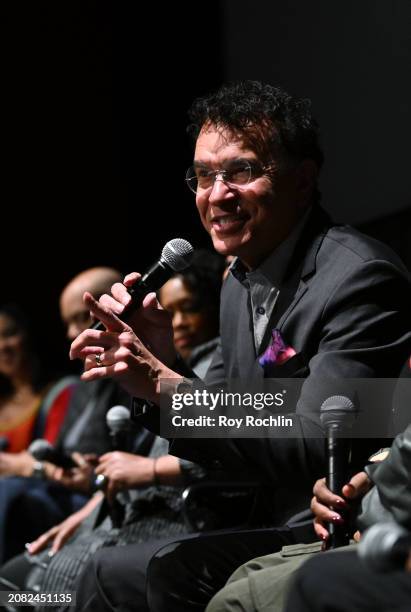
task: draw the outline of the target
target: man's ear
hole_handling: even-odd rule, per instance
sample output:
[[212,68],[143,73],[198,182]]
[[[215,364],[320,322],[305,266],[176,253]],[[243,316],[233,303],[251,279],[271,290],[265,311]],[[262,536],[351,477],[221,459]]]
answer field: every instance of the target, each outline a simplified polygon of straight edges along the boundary
[[315,161],[311,159],[304,159],[299,165],[296,170],[297,178],[297,189],[301,197],[300,201],[304,207],[309,204],[316,186],[318,174],[318,167]]

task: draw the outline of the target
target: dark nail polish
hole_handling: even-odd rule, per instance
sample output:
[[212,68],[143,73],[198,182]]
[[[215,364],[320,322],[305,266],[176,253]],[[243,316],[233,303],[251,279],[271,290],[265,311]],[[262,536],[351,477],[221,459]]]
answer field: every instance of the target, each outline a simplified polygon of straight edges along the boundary
[[343,523],[344,521],[340,515],[336,514],[331,517],[331,519],[332,521],[338,523]]

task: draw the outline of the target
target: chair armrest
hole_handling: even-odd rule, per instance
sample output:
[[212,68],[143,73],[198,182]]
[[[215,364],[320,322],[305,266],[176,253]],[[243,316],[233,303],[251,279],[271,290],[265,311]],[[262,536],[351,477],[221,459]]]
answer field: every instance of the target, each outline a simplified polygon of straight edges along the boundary
[[253,515],[256,507],[261,484],[253,481],[206,481],[191,485],[182,492],[183,506],[183,515],[187,525],[191,530],[200,531],[228,528],[241,528],[251,525]]

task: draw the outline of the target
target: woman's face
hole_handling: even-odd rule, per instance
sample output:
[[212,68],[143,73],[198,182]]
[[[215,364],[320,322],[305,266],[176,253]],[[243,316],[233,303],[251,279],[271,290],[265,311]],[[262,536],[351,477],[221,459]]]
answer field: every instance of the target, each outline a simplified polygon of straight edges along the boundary
[[6,314],[0,313],[0,373],[7,377],[11,377],[20,371],[24,363],[26,355],[26,339],[24,334],[13,319],[13,318]]
[[172,316],[172,320],[174,336],[174,343],[177,350],[183,358],[188,358],[195,347],[215,337],[218,333],[215,322],[209,311],[200,304],[192,292],[180,277],[174,277],[167,282],[162,288],[160,292],[160,301],[165,310],[169,311]]

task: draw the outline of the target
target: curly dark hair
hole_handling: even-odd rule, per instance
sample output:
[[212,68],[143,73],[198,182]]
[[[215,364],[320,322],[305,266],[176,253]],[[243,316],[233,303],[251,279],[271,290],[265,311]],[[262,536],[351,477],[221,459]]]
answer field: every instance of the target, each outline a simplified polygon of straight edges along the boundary
[[298,162],[307,159],[313,159],[320,170],[324,157],[319,142],[319,132],[318,125],[311,113],[311,102],[307,99],[301,99],[293,97],[281,88],[255,81],[248,80],[225,85],[211,95],[195,100],[189,112],[190,124],[186,130],[196,139],[204,125],[213,125],[227,128],[238,135],[264,160],[269,161],[274,155],[285,161],[289,160]]

